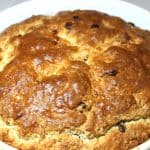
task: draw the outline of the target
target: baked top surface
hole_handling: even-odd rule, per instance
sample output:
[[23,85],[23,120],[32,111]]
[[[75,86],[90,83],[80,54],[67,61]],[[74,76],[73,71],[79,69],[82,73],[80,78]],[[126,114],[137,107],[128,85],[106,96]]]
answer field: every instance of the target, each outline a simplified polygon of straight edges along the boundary
[[23,22],[12,26],[2,33],[0,39],[0,54],[1,58],[0,67],[1,71],[0,76],[0,111],[2,130],[0,134],[2,140],[15,146],[21,149],[33,149],[35,148],[42,149],[43,145],[48,149],[100,149],[106,149],[111,146],[114,149],[129,149],[141,143],[150,137],[150,62],[150,32],[142,30],[129,23],[127,23],[119,18],[110,16],[96,11],[78,10],[74,11],[59,12],[56,16],[34,16]]

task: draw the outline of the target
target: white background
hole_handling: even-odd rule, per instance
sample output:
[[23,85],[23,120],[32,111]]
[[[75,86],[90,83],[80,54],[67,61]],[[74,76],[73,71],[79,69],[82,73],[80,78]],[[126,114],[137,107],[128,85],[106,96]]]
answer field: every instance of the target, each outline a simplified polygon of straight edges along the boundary
[[[24,1],[28,1],[26,0],[0,0],[0,11],[11,6]],[[135,4],[146,9],[150,11],[150,0],[123,0],[134,4]],[[110,1],[112,0],[108,0]],[[44,3],[44,0],[43,1]]]

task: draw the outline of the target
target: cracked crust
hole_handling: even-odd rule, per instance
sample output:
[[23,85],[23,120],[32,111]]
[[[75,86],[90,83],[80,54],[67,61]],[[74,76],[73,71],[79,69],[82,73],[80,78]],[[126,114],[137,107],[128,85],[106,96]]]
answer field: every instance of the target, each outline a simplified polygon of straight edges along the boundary
[[127,150],[140,144],[150,138],[150,54],[150,32],[138,28],[122,20],[122,19],[98,12],[94,11],[77,10],[73,11],[60,12],[55,16],[34,16],[21,23],[11,26],[2,33],[0,37],[0,71],[0,117],[0,139],[5,142],[19,149],[26,149],[30,150],[35,149],[49,149],[74,150],[78,149],[85,150],[99,150],[97,149],[105,150],[109,149],[116,150]]

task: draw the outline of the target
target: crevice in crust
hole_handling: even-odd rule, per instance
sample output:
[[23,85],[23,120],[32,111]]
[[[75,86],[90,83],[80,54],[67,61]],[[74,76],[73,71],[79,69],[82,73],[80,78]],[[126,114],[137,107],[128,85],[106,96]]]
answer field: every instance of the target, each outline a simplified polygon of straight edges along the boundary
[[91,140],[97,138],[95,139],[99,139],[107,135],[109,131],[110,132],[113,128],[118,128],[119,131],[119,126],[120,122],[123,122],[124,126],[127,127],[125,126],[131,123],[135,123],[141,120],[150,120],[150,117],[139,117],[136,119],[126,120],[122,120],[110,127],[106,128],[104,133],[102,135],[98,136],[89,137],[89,136],[82,132],[80,133],[73,130],[66,130],[65,133],[70,134],[74,136],[76,136],[81,139]]
[[[4,126],[3,127],[0,131],[0,139],[8,144],[12,145],[17,148],[25,149],[30,149],[31,147],[35,148],[34,146],[38,143],[40,143],[41,147],[38,145],[35,147],[39,146],[39,149],[43,147],[44,142],[48,142],[47,145],[49,142],[49,148],[51,147],[52,150],[56,150],[55,146],[61,144],[70,140],[73,140],[72,143],[75,140],[79,140],[81,143],[86,144],[91,147],[88,149],[93,150],[94,146],[95,148],[99,142],[107,142],[107,139],[108,141],[110,137],[115,136],[116,132],[118,132],[118,126],[116,125],[113,126],[106,131],[105,134],[99,137],[88,138],[84,133],[78,133],[75,131],[67,130],[60,133],[55,131],[56,132],[49,132],[44,139],[37,134],[31,136],[27,138],[24,137],[24,138],[19,135],[19,129],[17,132],[17,128],[13,125],[6,125],[6,123],[4,121],[3,124],[1,119],[0,125]],[[150,126],[150,118],[148,117],[142,117],[140,118],[135,120],[125,121],[125,125],[127,128],[127,133],[132,132],[132,127],[137,126],[137,131],[134,131],[133,129],[133,133],[136,132],[134,133],[138,132],[138,129],[143,129],[139,132],[142,134],[141,131],[144,130],[145,127],[149,129],[150,129],[149,124]],[[126,132],[122,133],[119,133],[123,136]],[[137,144],[139,144],[143,141],[139,141],[139,143]],[[71,148],[72,147],[67,148],[70,150]],[[126,150],[128,149],[126,147],[126,149],[124,148]],[[146,133],[149,134],[150,136],[150,133]],[[136,134],[135,137],[136,139]],[[134,146],[129,146],[132,147]]]

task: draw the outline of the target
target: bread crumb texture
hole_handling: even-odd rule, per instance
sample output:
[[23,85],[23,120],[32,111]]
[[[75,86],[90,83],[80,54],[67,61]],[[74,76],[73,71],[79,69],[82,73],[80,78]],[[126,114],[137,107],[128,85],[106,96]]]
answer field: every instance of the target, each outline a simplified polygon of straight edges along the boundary
[[20,23],[11,26],[0,35],[0,140],[1,140],[21,150],[119,150],[127,150],[140,144],[150,138],[150,32],[139,28],[119,18],[95,11],[81,10],[67,11],[60,12],[54,16],[34,16]]

